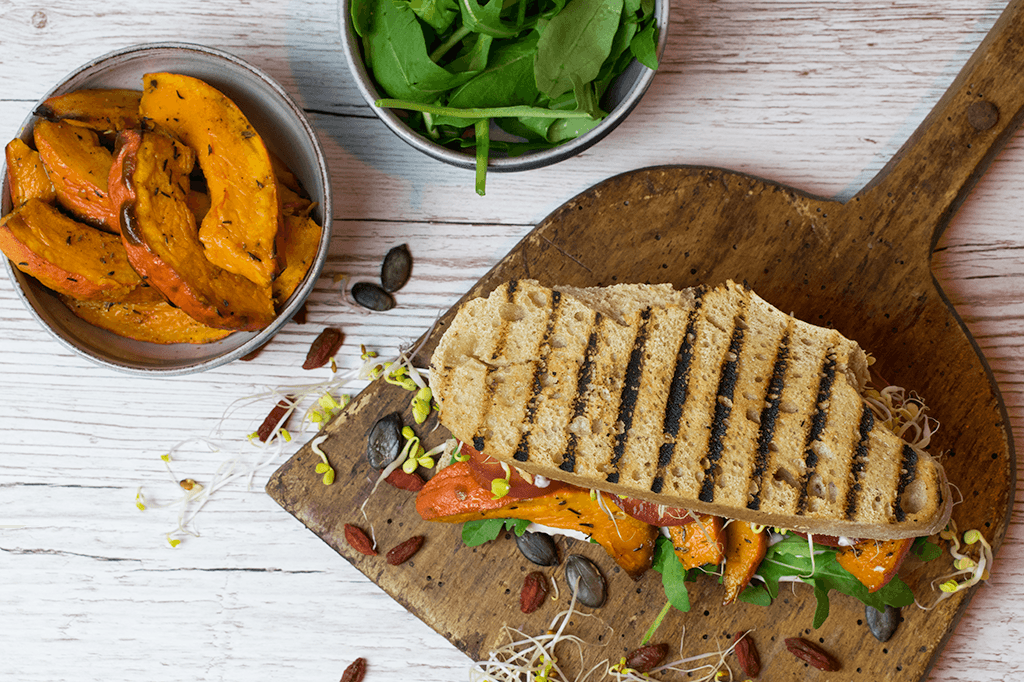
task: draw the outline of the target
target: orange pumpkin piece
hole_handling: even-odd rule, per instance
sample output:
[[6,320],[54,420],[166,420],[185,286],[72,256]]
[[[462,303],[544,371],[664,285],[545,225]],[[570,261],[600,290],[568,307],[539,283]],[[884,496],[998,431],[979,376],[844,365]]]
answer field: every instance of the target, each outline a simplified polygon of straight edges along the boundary
[[493,499],[491,492],[478,484],[467,462],[458,462],[447,467],[433,477],[417,494],[416,509],[424,519],[448,523],[457,523],[488,518],[524,519],[545,526],[582,532],[601,545],[633,579],[638,579],[652,565],[655,542],[658,532],[656,528],[626,515],[615,503],[614,496],[603,495],[604,507],[590,496],[590,491],[572,486],[562,487],[547,495],[528,499]]
[[204,248],[198,238],[195,217],[188,205],[189,177],[196,157],[190,148],[161,133],[126,130],[120,133],[110,179],[113,198],[121,216],[122,239],[133,267],[164,294],[170,302],[204,325],[220,329],[253,331],[267,326],[275,315],[269,287],[263,287],[210,263],[204,256]]
[[101,145],[97,135],[94,131],[61,122],[43,121],[38,122],[33,131],[35,144],[47,174],[54,187],[58,202],[76,217],[96,227],[114,233],[118,232],[118,219],[109,197],[108,178],[112,160],[111,152]]
[[140,112],[195,150],[209,190],[211,205],[199,228],[199,237],[205,248],[206,259],[224,269],[243,276],[262,286],[269,286],[279,271],[277,234],[280,222],[280,206],[271,159],[262,139],[241,111],[228,97],[199,79],[177,74],[153,73],[144,75],[144,92],[140,105]]
[[220,340],[233,332],[211,328],[201,324],[165,301],[136,303],[82,301],[62,296],[62,301],[78,317],[91,324],[126,338],[160,344],[174,344],[179,343],[202,344]]
[[734,520],[725,527],[726,541],[723,581],[726,589],[725,605],[733,603],[748,584],[765,556],[768,545],[768,532],[763,528],[755,529],[753,525],[744,521]]
[[906,557],[916,538],[907,538],[887,541],[863,540],[851,546],[840,549],[837,553],[837,561],[842,567],[853,575],[872,592],[879,590],[891,580]]
[[76,221],[66,216],[55,207],[39,199],[30,199],[0,220],[0,249],[21,271],[34,277],[50,289],[81,299],[114,301],[128,294],[141,284],[142,280],[132,267],[120,238]]
[[49,98],[33,113],[50,121],[65,121],[73,125],[90,129],[100,132],[114,132],[138,126],[139,122],[139,103],[142,95],[141,91],[122,89],[82,89]]
[[690,524],[669,527],[670,538],[673,544],[676,555],[687,570],[708,564],[717,564],[722,560],[725,550],[725,536],[722,517],[696,513],[697,520]]
[[47,202],[55,201],[56,196],[54,188],[46,172],[38,153],[18,137],[10,141],[5,149],[6,163],[13,207],[18,207],[32,197]]
[[283,216],[283,229],[282,233],[286,266],[279,276],[275,279],[272,286],[273,296],[278,308],[281,308],[306,276],[317,254],[322,230],[319,224],[307,215],[294,215],[286,213]]

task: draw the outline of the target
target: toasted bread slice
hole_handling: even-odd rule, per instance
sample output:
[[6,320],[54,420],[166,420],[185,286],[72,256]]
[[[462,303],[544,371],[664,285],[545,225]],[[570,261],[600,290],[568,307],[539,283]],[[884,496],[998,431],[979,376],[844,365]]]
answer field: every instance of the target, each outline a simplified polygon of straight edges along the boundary
[[666,505],[810,533],[865,538],[891,539],[936,533],[948,520],[950,498],[940,463],[883,427],[861,395],[869,378],[867,357],[858,345],[836,331],[807,324],[778,311],[747,288],[730,282],[717,287],[675,291],[668,285],[618,285],[606,288],[552,290],[529,280],[514,280],[463,306],[440,341],[431,362],[431,384],[443,424],[474,447],[527,472]]

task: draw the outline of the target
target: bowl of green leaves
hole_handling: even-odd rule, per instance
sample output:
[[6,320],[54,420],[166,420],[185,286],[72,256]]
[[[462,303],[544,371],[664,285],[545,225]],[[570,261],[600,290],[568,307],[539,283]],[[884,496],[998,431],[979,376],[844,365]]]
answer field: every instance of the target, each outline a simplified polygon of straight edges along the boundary
[[381,120],[404,141],[435,159],[476,171],[476,191],[483,195],[487,171],[509,172],[533,169],[564,160],[592,146],[617,126],[638,103],[654,77],[667,35],[669,0],[482,0],[341,0],[342,39],[348,64],[362,95]]

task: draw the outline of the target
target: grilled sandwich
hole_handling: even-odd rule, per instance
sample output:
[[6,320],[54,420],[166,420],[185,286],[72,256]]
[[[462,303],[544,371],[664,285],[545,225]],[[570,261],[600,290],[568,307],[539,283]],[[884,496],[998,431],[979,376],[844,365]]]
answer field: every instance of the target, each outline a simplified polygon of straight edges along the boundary
[[677,291],[669,285],[619,285],[603,288],[548,288],[529,280],[513,280],[499,286],[490,296],[469,301],[459,310],[431,358],[431,384],[442,422],[456,438],[521,471],[656,504],[814,534],[879,539],[909,538],[938,532],[949,520],[950,496],[940,463],[921,449],[905,442],[883,425],[862,396],[870,376],[865,351],[838,332],[799,321],[768,304],[747,287],[732,283]]

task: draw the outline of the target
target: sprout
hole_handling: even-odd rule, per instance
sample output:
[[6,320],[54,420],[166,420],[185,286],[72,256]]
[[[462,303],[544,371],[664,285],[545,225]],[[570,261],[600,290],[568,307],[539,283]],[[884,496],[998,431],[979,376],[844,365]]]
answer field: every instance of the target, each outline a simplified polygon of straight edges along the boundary
[[331,485],[335,479],[335,471],[330,465],[326,454],[319,446],[327,439],[327,435],[325,434],[315,438],[309,443],[311,450],[321,458],[322,462],[318,463],[315,468],[316,473],[323,475],[322,481],[324,485]]
[[989,568],[992,564],[994,557],[991,546],[978,529],[971,529],[962,534],[965,546],[977,546],[978,558],[973,558],[960,552],[960,539],[955,522],[951,519],[939,537],[950,542],[949,552],[954,559],[953,565],[956,570],[931,582],[933,589],[938,585],[939,593],[929,607],[914,601],[923,610],[930,610],[946,599],[960,591],[970,588],[978,583],[990,579]]

